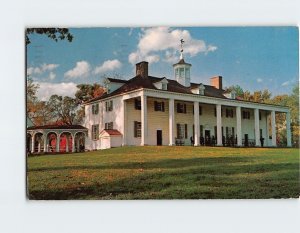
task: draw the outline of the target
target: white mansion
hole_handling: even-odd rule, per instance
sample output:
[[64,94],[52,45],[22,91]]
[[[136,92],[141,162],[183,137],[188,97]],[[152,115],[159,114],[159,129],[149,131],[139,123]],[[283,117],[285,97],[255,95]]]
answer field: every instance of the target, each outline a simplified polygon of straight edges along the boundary
[[164,77],[153,77],[148,74],[148,62],[144,61],[136,64],[136,76],[129,80],[106,78],[105,83],[108,93],[84,103],[85,113],[84,127],[89,130],[85,139],[85,149],[92,150],[129,145],[190,145],[199,146],[203,145],[230,146],[268,146],[277,147],[275,114],[278,112],[286,114],[287,146],[291,147],[290,112],[288,107],[244,101],[237,99],[234,92],[226,93],[222,88],[222,76],[210,78],[210,85],[205,85],[201,83],[190,83],[191,64],[185,62],[181,53],[180,61],[173,65],[175,79],[168,79]]

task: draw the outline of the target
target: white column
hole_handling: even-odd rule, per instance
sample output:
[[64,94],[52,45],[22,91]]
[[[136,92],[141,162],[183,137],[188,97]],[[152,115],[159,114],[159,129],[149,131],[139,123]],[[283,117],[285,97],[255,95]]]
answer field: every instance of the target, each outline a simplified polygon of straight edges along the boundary
[[175,140],[174,136],[175,122],[174,118],[175,120],[174,105],[174,99],[169,99],[169,146],[171,146],[175,145],[174,138]]
[[290,112],[287,112],[286,115],[286,125],[287,141],[287,147],[291,147],[292,146],[291,139],[291,132],[290,117]]
[[141,144],[142,146],[147,145],[147,113],[147,96],[145,96],[144,93],[141,97],[141,129]]
[[76,132],[74,135],[72,133],[72,152],[75,152],[75,136]]
[[48,134],[44,135],[44,152],[48,152],[47,147],[48,142],[47,141],[47,135]]
[[270,114],[271,113],[267,112],[266,117],[266,133],[267,131],[266,135],[266,139],[265,142],[266,146],[270,146],[269,139],[270,139],[270,135],[269,132],[270,134],[269,121]]
[[35,141],[35,134],[33,134],[31,144],[31,153],[34,153]]
[[257,147],[260,146],[260,135],[259,120],[259,109],[257,108],[254,109],[254,113],[255,129],[255,144]]
[[125,146],[126,144],[126,140],[127,142],[126,137],[126,131],[127,117],[126,119],[127,113],[126,115],[127,111],[126,106],[126,102],[127,101],[123,100],[123,128],[122,126],[123,130],[122,128],[123,132],[123,140],[122,145]]
[[198,102],[194,102],[194,127],[195,133],[194,142],[194,146],[199,146],[200,129],[199,118],[199,104]]
[[221,105],[219,104],[216,105],[217,121],[217,146],[222,146],[222,125],[221,110]]
[[42,152],[41,151],[41,144],[39,140],[38,145],[38,153]]
[[237,146],[242,146],[242,136],[241,121],[241,107],[239,106],[237,107],[236,108],[236,113],[237,129]]
[[56,153],[59,153],[60,151],[60,135],[59,134],[55,135],[57,136],[56,145]]
[[69,138],[67,134],[66,137],[66,152],[69,152]]
[[273,111],[275,110],[271,111],[271,119],[272,135],[272,146],[276,147],[277,146],[276,139],[276,124],[275,115],[275,111]]

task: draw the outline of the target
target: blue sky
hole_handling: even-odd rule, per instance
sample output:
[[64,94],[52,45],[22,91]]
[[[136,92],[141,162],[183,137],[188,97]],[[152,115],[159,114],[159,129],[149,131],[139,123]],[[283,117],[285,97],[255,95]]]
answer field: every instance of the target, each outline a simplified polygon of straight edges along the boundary
[[30,35],[31,43],[27,48],[27,73],[40,85],[39,98],[46,99],[52,94],[68,95],[73,96],[76,90],[76,84],[101,82],[102,75],[112,75],[117,74],[126,79],[134,78],[135,63],[144,60],[150,62],[149,73],[154,76],[173,78],[173,70],[172,65],[179,60],[180,41],[181,37],[186,41],[184,45],[184,56],[187,63],[192,63],[191,78],[192,82],[201,82],[209,85],[209,78],[216,75],[223,76],[224,86],[239,85],[245,90],[249,91],[268,89],[275,95],[279,94],[290,93],[293,87],[298,81],[298,29],[294,27],[157,27],[153,28],[71,28],[70,32],[75,36],[73,42],[61,41],[55,42],[42,35]]

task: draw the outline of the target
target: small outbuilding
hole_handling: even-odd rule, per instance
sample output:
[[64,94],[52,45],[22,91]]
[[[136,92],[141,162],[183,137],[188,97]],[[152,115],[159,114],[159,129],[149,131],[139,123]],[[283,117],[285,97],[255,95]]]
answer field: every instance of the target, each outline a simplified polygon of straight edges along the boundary
[[106,149],[115,147],[119,147],[122,146],[122,135],[118,130],[112,129],[103,129],[105,130],[101,131],[100,136],[101,145],[101,149]]

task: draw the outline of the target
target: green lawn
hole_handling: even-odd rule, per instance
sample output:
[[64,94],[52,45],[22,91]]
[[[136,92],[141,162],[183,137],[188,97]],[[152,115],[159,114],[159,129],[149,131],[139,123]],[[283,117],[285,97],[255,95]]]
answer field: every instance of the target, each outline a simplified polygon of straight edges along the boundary
[[29,157],[27,170],[28,180],[28,195],[30,199],[206,199],[215,198],[219,199],[244,198],[298,198],[300,193],[299,174],[299,149],[241,148],[191,147],[156,147],[148,146],[146,147],[128,147],[74,154],[49,155]]

